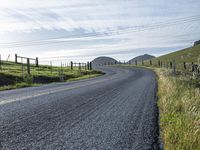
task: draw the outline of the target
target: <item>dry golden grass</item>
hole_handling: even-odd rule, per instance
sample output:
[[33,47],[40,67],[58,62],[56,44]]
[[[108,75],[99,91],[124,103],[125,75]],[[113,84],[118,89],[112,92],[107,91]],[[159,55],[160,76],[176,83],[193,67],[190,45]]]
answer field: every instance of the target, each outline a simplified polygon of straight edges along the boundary
[[187,78],[183,77],[174,77],[170,75],[168,71],[160,69],[155,69],[158,76],[158,94],[159,98],[158,105],[160,112],[160,121],[161,133],[165,150],[200,150],[200,89],[192,84]]

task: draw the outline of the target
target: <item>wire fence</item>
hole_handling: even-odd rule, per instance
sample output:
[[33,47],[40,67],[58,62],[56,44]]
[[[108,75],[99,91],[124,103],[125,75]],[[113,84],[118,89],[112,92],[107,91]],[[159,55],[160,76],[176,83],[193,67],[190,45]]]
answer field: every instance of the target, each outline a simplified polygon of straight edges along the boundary
[[186,76],[193,76],[199,78],[200,76],[200,59],[197,60],[199,61],[190,62],[186,62],[177,60],[173,59],[175,60],[168,61],[156,60],[140,61],[135,60],[135,62],[133,63],[129,63],[129,65],[134,64],[136,66],[142,66],[151,67],[164,68],[169,70],[175,75],[181,75],[179,74]]
[[15,62],[3,60],[2,59],[0,54],[0,73],[4,73],[12,75],[14,74],[15,75],[23,77],[23,78],[28,75],[41,75],[58,76],[58,75],[62,77],[64,74],[72,72],[80,72],[90,70],[92,70],[92,63],[88,61],[87,63],[79,62],[75,62],[71,61],[70,63],[60,63],[60,66],[53,66],[53,63],[50,61],[49,65],[41,65],[40,66],[38,57],[34,58],[30,58],[21,56],[18,56],[19,55],[15,54]]

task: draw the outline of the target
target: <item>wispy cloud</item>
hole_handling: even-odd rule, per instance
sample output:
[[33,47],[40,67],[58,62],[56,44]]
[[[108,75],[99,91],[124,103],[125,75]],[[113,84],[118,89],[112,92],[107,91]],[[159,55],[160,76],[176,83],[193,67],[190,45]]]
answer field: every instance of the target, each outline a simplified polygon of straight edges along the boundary
[[[118,57],[122,57],[122,53],[131,53],[138,54],[143,48],[147,49],[147,53],[152,53],[156,55],[156,52],[152,50],[154,48],[161,54],[157,49],[164,49],[163,53],[179,47],[186,47],[192,44],[190,43],[199,38],[200,32],[200,13],[199,11],[200,1],[196,0],[170,0],[166,1],[154,0],[151,1],[147,0],[142,1],[140,0],[108,0],[68,0],[67,2],[63,0],[33,0],[35,1],[19,0],[14,1],[12,0],[0,0],[0,33],[3,37],[0,43],[7,43],[12,46],[16,46],[13,52],[23,52],[24,54],[45,55],[68,55],[76,57],[84,55],[90,55],[94,56],[106,54]],[[56,38],[52,40],[45,40],[48,44],[39,44],[44,42],[43,41],[32,43],[27,47],[18,47],[11,42],[18,41],[31,41],[37,39],[46,39],[55,37]],[[11,53],[10,49],[2,48],[1,50],[1,44],[0,45],[0,53],[4,54]],[[87,33],[94,35],[94,36],[85,37]],[[29,44],[25,43],[20,46],[26,46]],[[56,43],[54,46],[51,42],[52,41]],[[96,35],[102,35],[104,36],[97,37]],[[184,22],[184,19],[180,20],[180,18],[186,18]],[[54,41],[61,41],[57,43]],[[197,16],[192,18],[191,16]]]

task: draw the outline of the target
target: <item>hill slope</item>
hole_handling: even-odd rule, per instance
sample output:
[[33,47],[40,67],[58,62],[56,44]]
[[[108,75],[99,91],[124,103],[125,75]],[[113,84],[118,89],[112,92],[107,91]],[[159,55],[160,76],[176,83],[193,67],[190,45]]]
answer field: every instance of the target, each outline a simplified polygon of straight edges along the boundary
[[[152,60],[152,64],[154,67],[158,67],[159,61],[161,65],[165,67],[169,67],[170,66],[170,62],[174,62],[172,61],[175,60],[176,66],[176,68],[183,71],[183,70],[187,71],[184,68],[184,63],[185,61],[187,70],[192,68],[191,67],[192,61],[195,64],[200,64],[200,45],[197,45],[195,46],[181,50],[171,53],[155,58],[151,59]],[[150,61],[146,61],[144,62],[145,66],[150,66]]]
[[137,59],[137,62],[142,62],[143,59],[143,61],[155,58],[156,57],[151,55],[145,54],[144,55],[138,56],[128,61],[128,63],[133,64],[134,64]]
[[192,62],[197,63],[198,61],[199,58],[200,60],[200,45],[198,45],[188,48],[178,51],[171,53],[157,58],[155,59],[160,60],[164,62],[165,61],[169,61],[176,60],[177,63],[187,62],[190,63]]

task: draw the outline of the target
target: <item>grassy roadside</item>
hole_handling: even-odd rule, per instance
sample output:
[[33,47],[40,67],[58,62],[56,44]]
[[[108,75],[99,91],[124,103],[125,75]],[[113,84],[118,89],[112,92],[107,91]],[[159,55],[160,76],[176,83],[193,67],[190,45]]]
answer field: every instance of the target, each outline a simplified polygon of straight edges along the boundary
[[36,66],[31,66],[31,76],[26,75],[26,67],[24,67],[24,74],[22,74],[22,66],[21,64],[17,64],[10,62],[4,62],[1,67],[0,72],[0,91],[26,87],[39,86],[43,84],[46,84],[54,82],[66,82],[79,80],[97,77],[103,74],[102,72],[94,70],[85,70],[85,68],[82,68],[81,71],[76,67],[72,70],[68,67],[64,67],[63,66],[62,71],[60,67],[53,66],[52,69],[48,66],[41,65],[39,68],[34,67]]
[[[19,82],[21,83],[16,83],[13,85],[8,85],[0,86],[0,91],[15,89],[21,88],[30,87],[40,86],[44,84],[52,83],[53,82],[44,83],[38,84],[40,83],[33,83],[23,82]],[[97,73],[87,75],[83,75],[79,77],[75,77],[70,79],[65,80],[65,82],[75,81],[82,80],[86,79],[93,78],[103,75],[103,73],[101,73],[95,72]],[[60,82],[59,80],[58,82]]]
[[161,121],[159,122],[161,130],[161,135],[164,145],[164,149],[169,150],[200,150],[200,89],[196,83],[198,83],[192,80],[182,76],[174,77],[170,75],[169,71],[162,69],[154,69],[158,77],[158,98],[159,96],[158,105],[160,113],[159,120]]
[[[200,67],[200,44],[192,47],[181,50],[153,59],[152,60],[152,67],[156,73],[158,77],[158,98],[159,96],[158,105],[160,113],[160,122],[161,134],[163,141],[164,145],[164,149],[169,150],[200,150],[200,76],[195,72],[191,73],[191,66],[192,62]],[[158,61],[163,62],[163,67],[165,67],[169,62],[175,60],[176,62],[177,76],[171,76],[170,70],[158,68]],[[151,62],[147,61],[143,64],[150,67],[150,63]],[[186,62],[188,64],[186,68],[184,68],[183,62]]]
[[193,78],[180,75],[174,76],[172,75],[172,71],[164,68],[148,67],[142,66],[138,66],[122,65],[128,67],[139,67],[148,69],[152,70],[156,73],[157,77],[158,85],[158,100],[157,104],[159,109],[159,120],[160,132],[163,144],[165,150],[200,150],[200,79],[198,78],[195,79]]

